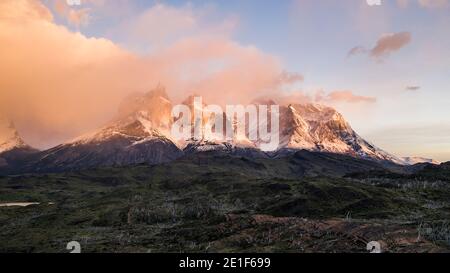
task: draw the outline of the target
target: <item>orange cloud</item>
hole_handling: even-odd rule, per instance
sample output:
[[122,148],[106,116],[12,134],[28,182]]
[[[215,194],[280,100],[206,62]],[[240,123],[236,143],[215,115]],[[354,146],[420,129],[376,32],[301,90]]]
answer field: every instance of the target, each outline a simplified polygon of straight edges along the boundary
[[121,34],[125,34],[127,39],[133,43],[144,43],[147,45],[156,45],[161,46],[160,42],[165,44],[173,41],[174,38],[180,35],[191,32],[198,25],[197,17],[195,16],[193,11],[189,6],[181,8],[172,7],[161,4],[157,4],[138,16],[124,23],[117,31]]
[[165,49],[152,54],[147,61],[158,67],[161,81],[170,86],[174,100],[181,101],[188,93],[195,93],[201,95],[209,102],[223,104],[229,102],[249,102],[256,96],[273,91],[277,86],[279,76],[282,70],[279,62],[272,56],[266,54],[254,47],[244,47],[232,41],[213,37],[214,38],[190,39],[185,39]]
[[383,34],[377,42],[375,47],[370,51],[371,56],[376,58],[380,58],[388,55],[393,52],[397,51],[402,48],[406,45],[411,42],[411,34],[408,32],[402,32],[398,33]]
[[[313,92],[299,91],[289,94],[279,94],[275,99],[277,103],[284,105],[296,103],[300,104],[307,103],[317,103],[329,105],[341,105],[342,103],[349,104],[374,103],[378,100],[374,97],[372,97],[357,95],[350,91],[346,90],[342,91],[334,91],[327,93],[322,90]],[[260,99],[274,99],[269,97],[263,97]]]
[[28,22],[34,20],[53,21],[53,16],[51,12],[43,5],[37,1],[15,1],[5,0],[0,2],[0,18],[3,22],[7,20],[11,22]]
[[353,48],[348,52],[347,57],[351,57],[351,56],[359,54],[363,54],[367,53],[367,51],[364,47],[360,46],[357,46]]
[[315,100],[319,102],[330,103],[337,103],[341,102],[350,103],[374,103],[378,100],[377,99],[373,97],[362,96],[353,94],[353,92],[351,91],[333,91],[326,95],[322,92],[318,92],[317,91]]
[[34,146],[40,147],[53,145],[98,127],[107,121],[114,115],[121,100],[132,92],[145,92],[160,83],[165,85],[174,101],[179,101],[192,92],[203,95],[208,102],[220,104],[228,102],[244,102],[265,94],[273,94],[279,85],[279,78],[283,71],[281,64],[277,59],[251,46],[243,46],[223,36],[205,34],[192,37],[185,37],[146,56],[140,56],[123,49],[107,39],[88,38],[81,34],[72,32],[66,28],[54,23],[52,14],[41,2],[34,0],[1,0],[0,5],[0,73],[0,107],[9,113],[27,142]]
[[289,85],[304,81],[304,76],[298,73],[292,73],[287,71],[283,71],[280,76],[280,80],[279,78],[280,84],[285,84]]
[[88,25],[90,20],[91,16],[90,14],[91,10],[90,8],[73,8],[69,6],[65,0],[54,0],[54,8],[57,13],[62,17],[66,19],[70,24],[75,26],[77,27],[84,26]]
[[124,20],[120,26],[110,31],[109,35],[115,38],[118,38],[133,49],[137,49],[141,51],[146,52],[163,48],[185,38],[204,37],[229,38],[231,33],[235,28],[238,22],[237,18],[232,17],[217,21],[216,19],[211,20],[211,16],[207,16],[210,11],[206,9],[198,8],[194,8],[191,4],[187,4],[181,7],[174,7],[159,3],[142,12],[137,16],[130,17]]
[[348,54],[348,57],[359,54],[368,54],[372,57],[378,60],[382,60],[384,58],[388,56],[392,53],[397,51],[404,47],[411,42],[411,32],[400,32],[398,33],[391,33],[382,35],[377,41],[375,46],[372,49],[368,50],[361,46],[357,46],[351,49]]

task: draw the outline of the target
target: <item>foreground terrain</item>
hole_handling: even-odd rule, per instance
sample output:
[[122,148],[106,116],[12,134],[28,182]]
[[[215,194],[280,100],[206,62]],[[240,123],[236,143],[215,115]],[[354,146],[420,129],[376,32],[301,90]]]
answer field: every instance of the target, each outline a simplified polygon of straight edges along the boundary
[[289,157],[274,159],[256,159],[207,153],[187,156],[170,163],[155,166],[141,165],[64,173],[5,176],[0,178],[0,203],[15,202],[36,202],[40,204],[23,207],[0,207],[0,252],[68,252],[65,245],[72,240],[80,242],[83,252],[367,252],[366,246],[369,241],[379,241],[384,252],[450,252],[450,168],[447,163],[440,166],[420,165],[407,169],[385,168],[374,163],[337,155],[300,152]]

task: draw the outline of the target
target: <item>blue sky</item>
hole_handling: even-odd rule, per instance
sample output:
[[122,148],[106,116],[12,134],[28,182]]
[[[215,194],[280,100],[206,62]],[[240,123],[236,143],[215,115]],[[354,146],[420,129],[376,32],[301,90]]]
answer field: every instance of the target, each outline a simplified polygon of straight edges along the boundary
[[[432,157],[439,160],[450,160],[450,129],[450,0],[383,0],[381,6],[368,6],[365,0],[229,0],[225,1],[139,0],[82,0],[82,6],[67,6],[65,0],[41,0],[54,14],[54,23],[87,37],[104,38],[133,54],[145,57],[172,47],[184,39],[195,37],[219,37],[236,45],[233,54],[247,58],[246,64],[255,60],[250,47],[258,50],[258,61],[267,57],[276,59],[282,69],[296,75],[302,75],[305,79],[283,87],[284,95],[303,94],[317,102],[330,104],[342,112],[356,131],[377,145],[400,156],[417,156]],[[355,54],[349,54],[351,49],[357,49]],[[259,71],[266,76],[269,71]]]

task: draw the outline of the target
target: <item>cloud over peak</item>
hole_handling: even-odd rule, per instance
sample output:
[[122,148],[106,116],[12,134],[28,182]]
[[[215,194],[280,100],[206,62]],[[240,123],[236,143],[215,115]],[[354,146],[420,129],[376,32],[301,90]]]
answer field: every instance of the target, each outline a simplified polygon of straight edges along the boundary
[[[133,92],[145,92],[160,82],[166,87],[172,99],[176,102],[184,99],[187,94],[197,93],[212,103],[220,104],[231,102],[246,103],[259,96],[269,93],[276,93],[281,84],[291,84],[302,79],[301,75],[285,72],[279,59],[253,46],[243,45],[234,41],[226,35],[209,35],[210,30],[198,35],[180,37],[169,44],[143,55],[136,54],[107,39],[101,38],[90,38],[56,23],[50,10],[38,0],[0,0],[0,66],[0,109],[5,110],[14,119],[26,141],[36,147],[48,147],[98,127],[108,121],[114,114],[123,98]],[[174,16],[181,14],[194,14],[184,8],[156,6],[156,9],[166,11]],[[157,21],[153,21],[153,28],[147,28],[149,37],[160,26]],[[186,23],[192,22],[189,16],[180,21]],[[222,25],[216,26],[209,24],[216,31]],[[181,26],[177,23],[174,27],[175,31]],[[195,17],[191,24],[195,27]],[[142,14],[150,14],[144,10]]]
[[109,30],[108,36],[114,40],[119,40],[123,44],[132,50],[147,53],[153,50],[157,50],[171,45],[183,39],[187,39],[207,37],[223,38],[230,39],[232,33],[237,26],[239,21],[237,17],[233,16],[224,17],[222,16],[214,16],[216,13],[214,9],[207,7],[199,6],[189,3],[178,6],[173,6],[162,3],[158,3],[142,11],[136,11],[136,15],[127,17],[116,27]]

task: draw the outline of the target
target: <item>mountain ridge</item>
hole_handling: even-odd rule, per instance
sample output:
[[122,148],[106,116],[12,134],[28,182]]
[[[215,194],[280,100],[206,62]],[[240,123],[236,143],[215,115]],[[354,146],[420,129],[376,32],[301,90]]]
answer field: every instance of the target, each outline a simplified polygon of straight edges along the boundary
[[3,116],[0,116],[0,154],[11,150],[20,148],[24,148],[28,146],[22,139],[19,135],[17,131],[13,122],[9,119]]
[[[172,115],[172,104],[163,85],[159,86],[149,92],[142,94],[135,94],[126,98],[120,106],[116,117],[109,123],[95,131],[44,151],[29,150],[29,146],[20,138],[12,123],[4,122],[14,143],[13,147],[23,149],[28,151],[19,169],[23,172],[35,172],[77,170],[77,169],[138,164],[159,164],[169,162],[188,154],[208,152],[228,153],[233,155],[256,158],[274,158],[287,156],[303,150],[321,153],[334,153],[377,162],[401,165],[413,164],[413,162],[392,155],[377,147],[359,136],[341,114],[333,108],[315,103],[280,105],[280,144],[277,150],[269,152],[261,151],[258,141],[250,141],[247,134],[249,129],[247,124],[246,135],[237,135],[234,130],[232,140],[217,140],[213,134],[202,134],[200,138],[193,137],[179,141],[174,139],[171,134],[171,127],[175,121]],[[202,125],[201,132],[205,132],[205,126],[213,124],[213,116],[208,112],[202,111]],[[193,95],[181,103],[193,110]],[[231,120],[223,114],[224,129]],[[271,105],[277,104],[274,100],[264,100]],[[0,163],[0,167],[5,165],[4,158]],[[253,102],[258,106],[258,101]]]
[[15,127],[14,123],[3,115],[0,115],[0,171],[3,169],[13,169],[19,167],[21,163],[25,161],[30,155],[38,152],[38,150],[33,148],[25,143],[25,142],[20,136],[18,132]]

